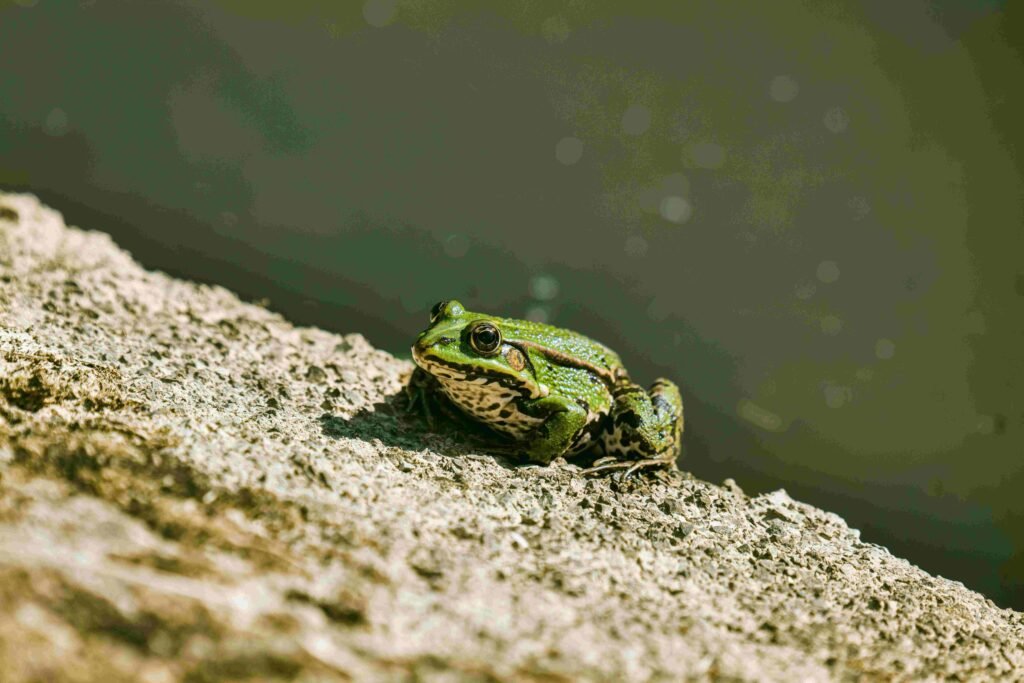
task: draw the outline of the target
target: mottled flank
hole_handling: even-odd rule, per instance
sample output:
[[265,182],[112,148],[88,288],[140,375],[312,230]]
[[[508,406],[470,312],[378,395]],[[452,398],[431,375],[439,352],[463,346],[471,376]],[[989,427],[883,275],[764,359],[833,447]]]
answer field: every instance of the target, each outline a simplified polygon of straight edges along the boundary
[[295,326],[218,288],[194,285],[142,270],[104,235],[69,229],[31,197],[0,194],[0,207],[20,220],[0,220],[0,680],[9,683],[36,681],[623,681],[1024,680],[1024,614],[999,608],[958,583],[932,576],[860,538],[839,517],[793,500],[782,491],[750,497],[729,480],[721,487],[674,473],[653,477],[587,479],[561,458],[548,467],[516,467],[406,416],[394,398],[413,366],[370,347],[362,338]]
[[648,391],[630,382],[621,382],[613,392],[614,404],[611,425],[603,432],[602,449],[608,456],[659,459],[673,459],[678,455],[684,423],[683,406],[677,386],[669,380],[660,378],[653,383]]
[[497,378],[468,373],[455,366],[447,366],[422,360],[422,365],[436,378],[444,394],[457,406],[471,416],[493,429],[517,438],[523,437],[533,431],[543,420],[520,411],[515,400],[526,393],[509,381],[501,381]]

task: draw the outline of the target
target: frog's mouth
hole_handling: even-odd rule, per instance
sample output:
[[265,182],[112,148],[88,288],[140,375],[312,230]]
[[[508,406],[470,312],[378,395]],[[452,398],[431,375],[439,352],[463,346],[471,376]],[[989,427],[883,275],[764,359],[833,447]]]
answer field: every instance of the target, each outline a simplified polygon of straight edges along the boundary
[[453,366],[449,371],[449,364],[435,354],[430,353],[429,348],[417,344],[412,347],[412,357],[417,366],[430,373],[435,375],[442,374],[446,377],[453,379],[461,378],[455,374],[458,368]]
[[482,374],[470,366],[450,362],[429,351],[433,344],[425,347],[417,343],[412,348],[412,356],[415,363],[421,368],[439,379],[465,381],[473,374]]
[[526,397],[535,398],[547,395],[547,388],[532,380],[509,372],[494,371],[492,372],[482,371],[479,366],[452,362],[430,352],[430,346],[424,347],[416,343],[412,348],[412,356],[415,363],[422,369],[442,382],[454,382],[483,385],[496,384],[520,393]]

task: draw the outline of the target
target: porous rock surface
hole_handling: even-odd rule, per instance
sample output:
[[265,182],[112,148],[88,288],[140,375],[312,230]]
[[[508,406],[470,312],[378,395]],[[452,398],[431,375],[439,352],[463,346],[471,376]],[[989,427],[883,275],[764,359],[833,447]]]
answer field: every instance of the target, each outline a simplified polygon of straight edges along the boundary
[[731,482],[719,487],[687,476],[585,479],[574,464],[525,468],[481,450],[457,431],[434,432],[404,413],[396,396],[410,365],[373,348],[361,337],[300,328],[219,288],[195,285],[143,270],[103,234],[73,230],[31,196],[0,194],[0,678],[5,681],[432,680],[660,680],[733,678],[742,680],[1007,679],[1024,677],[1024,614],[1002,609],[958,583],[934,577],[860,538],[840,517],[790,499],[783,491],[750,498]]

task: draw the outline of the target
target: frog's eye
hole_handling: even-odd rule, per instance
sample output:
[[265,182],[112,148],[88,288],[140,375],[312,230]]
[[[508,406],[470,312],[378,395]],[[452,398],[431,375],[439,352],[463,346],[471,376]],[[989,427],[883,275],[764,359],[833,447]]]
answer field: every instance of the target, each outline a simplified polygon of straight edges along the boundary
[[430,322],[433,323],[435,322],[444,310],[448,302],[443,300],[436,303],[432,308],[430,314]]
[[481,322],[474,325],[470,332],[469,337],[470,343],[474,350],[484,355],[492,355],[496,353],[501,345],[502,341],[500,331],[492,324],[488,322]]

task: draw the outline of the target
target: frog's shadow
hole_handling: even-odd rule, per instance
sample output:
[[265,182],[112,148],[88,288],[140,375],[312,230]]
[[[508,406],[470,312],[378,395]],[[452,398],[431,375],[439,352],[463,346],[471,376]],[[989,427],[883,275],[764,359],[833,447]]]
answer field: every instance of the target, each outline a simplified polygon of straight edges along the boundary
[[[513,470],[532,464],[521,458],[515,441],[474,422],[468,418],[457,419],[445,414],[435,414],[431,423],[419,413],[409,411],[408,398],[402,392],[386,396],[383,400],[361,409],[349,418],[326,412],[319,417],[322,433],[329,438],[350,438],[370,442],[378,440],[386,446],[412,451],[430,450],[448,458],[488,456],[505,469]],[[572,457],[571,462],[584,465],[592,459],[587,453]]]
[[[410,411],[407,396],[400,392],[361,409],[349,418],[326,412],[319,419],[323,435],[332,438],[350,438],[370,442],[377,440],[386,446],[412,451],[429,449],[445,457],[454,458],[482,454],[493,457],[496,462],[507,469],[514,469],[522,463],[502,451],[503,443],[501,437],[481,426],[469,423],[463,424],[445,415],[436,415],[431,424],[420,414]],[[495,442],[491,448],[484,441]]]

